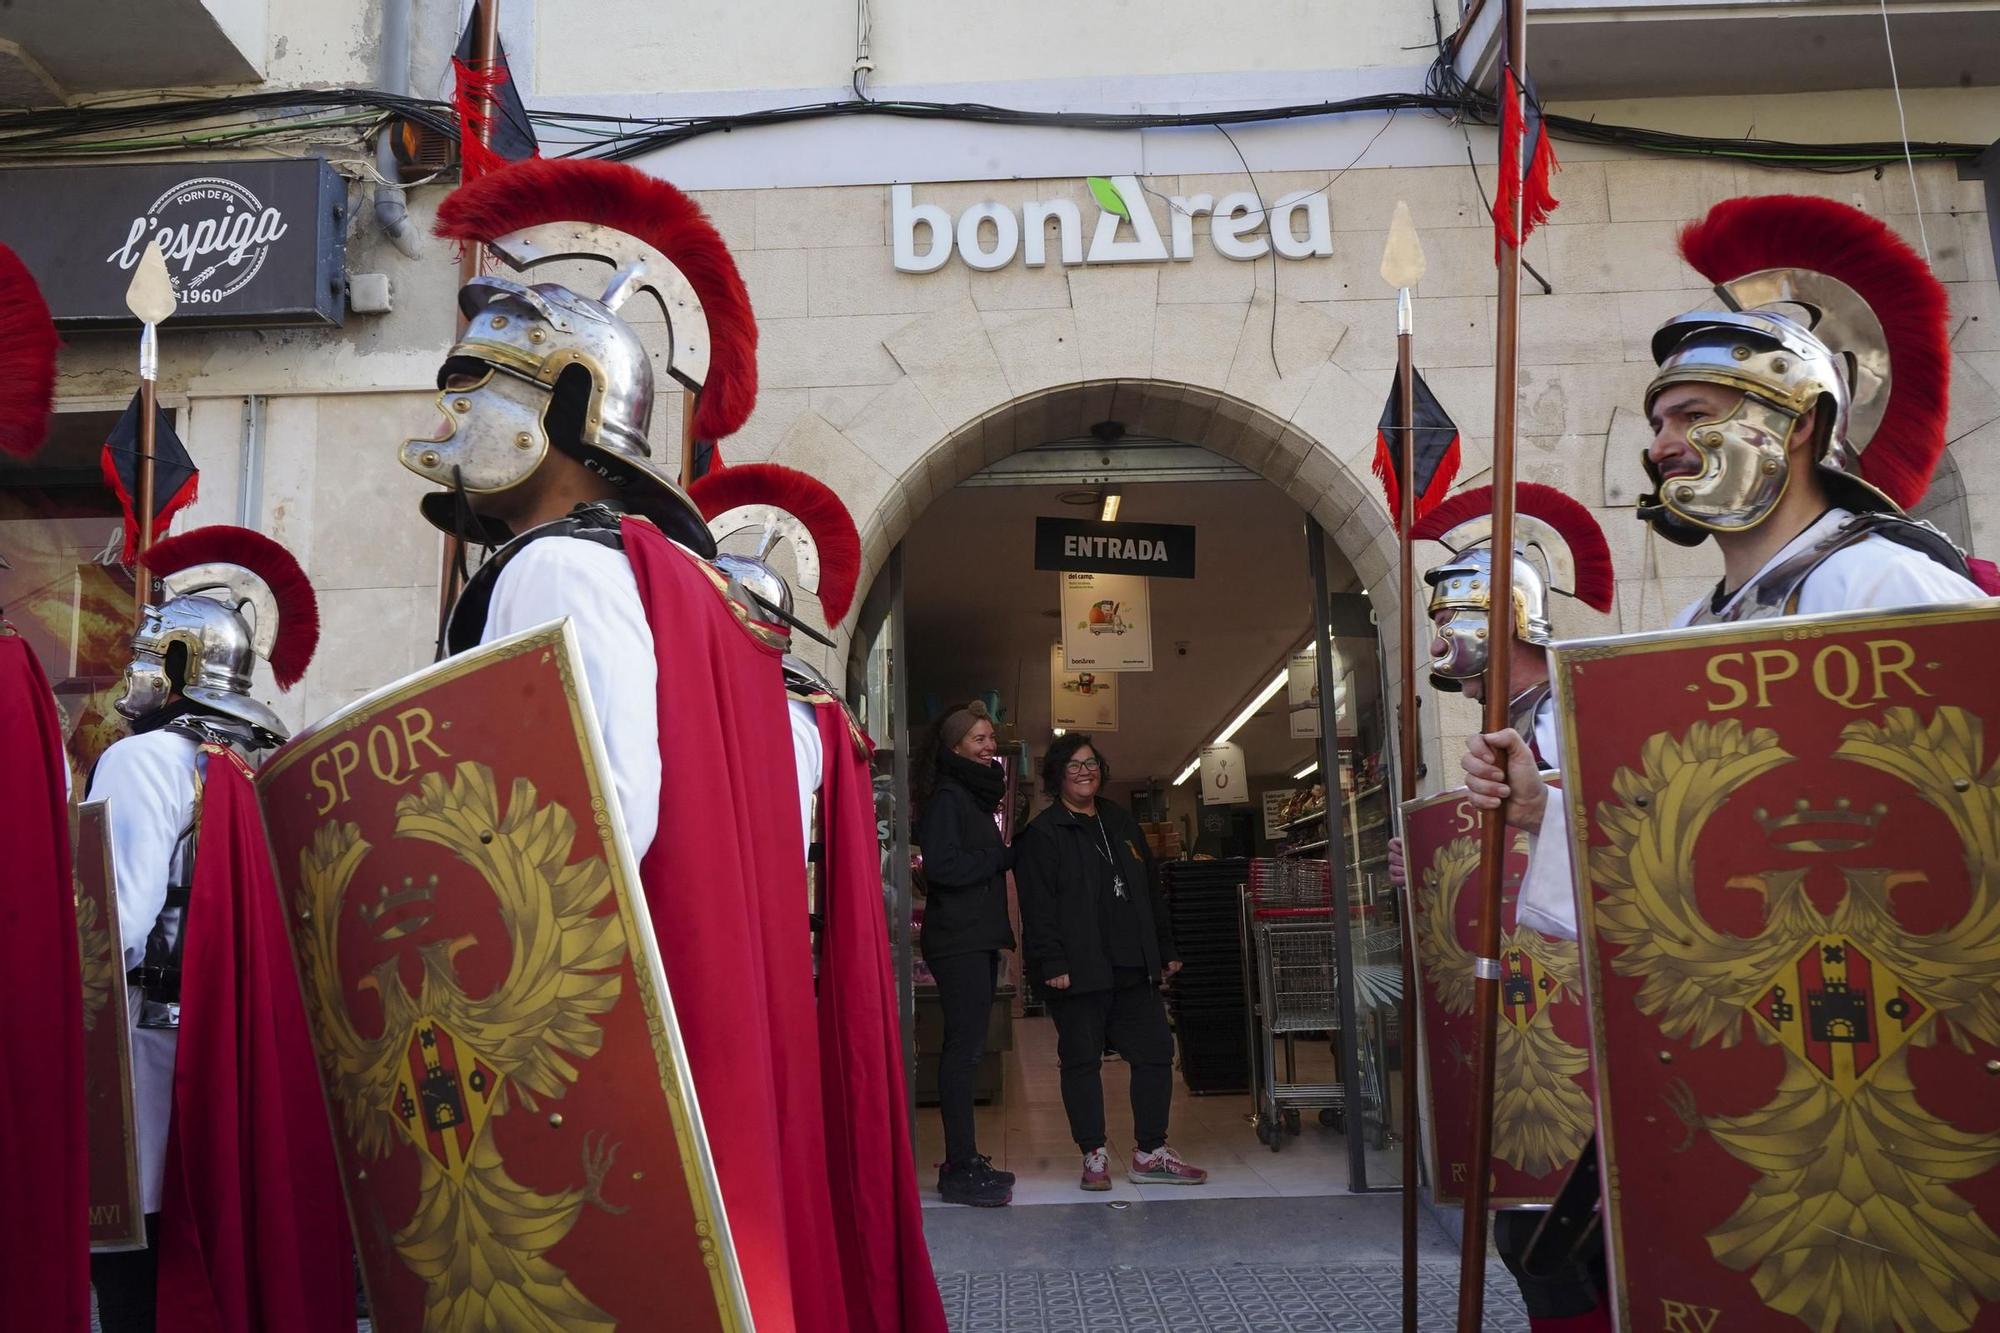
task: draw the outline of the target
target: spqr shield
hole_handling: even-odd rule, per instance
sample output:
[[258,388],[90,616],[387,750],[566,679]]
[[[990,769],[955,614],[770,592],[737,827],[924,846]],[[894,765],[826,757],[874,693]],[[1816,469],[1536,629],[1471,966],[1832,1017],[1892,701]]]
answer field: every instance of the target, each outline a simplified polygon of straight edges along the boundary
[[[1501,1000],[1496,1045],[1491,1205],[1496,1208],[1549,1205],[1593,1129],[1585,1015],[1576,946],[1516,924],[1516,904],[1527,861],[1525,833],[1511,841],[1503,876]],[[1461,787],[1403,805],[1405,850],[1415,935],[1427,1159],[1436,1201],[1462,1206],[1467,1185],[1474,1101],[1473,1063],[1478,1034],[1473,1014],[1474,960],[1477,953],[1480,841],[1478,817]]]
[[1824,616],[1561,644],[1554,655],[1589,998],[1616,1317],[1621,1329],[2000,1330],[2000,699],[1992,673],[2000,654],[2000,607],[1990,604],[1914,613]]
[[257,782],[336,1139],[352,1226],[378,1328],[390,1333],[439,1328],[622,1328],[748,1329],[750,1320],[691,1081],[572,635],[565,621],[495,642],[407,677],[306,730],[267,762]]
[[91,802],[77,807],[73,867],[82,979],[89,1235],[93,1252],[145,1248],[146,1240],[141,1202],[133,1108],[128,1000],[106,802]]

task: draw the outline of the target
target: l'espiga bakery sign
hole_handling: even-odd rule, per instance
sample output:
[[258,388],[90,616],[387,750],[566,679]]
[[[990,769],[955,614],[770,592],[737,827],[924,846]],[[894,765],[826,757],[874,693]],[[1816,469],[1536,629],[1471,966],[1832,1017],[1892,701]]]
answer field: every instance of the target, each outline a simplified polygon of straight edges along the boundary
[[345,312],[346,184],[324,160],[308,158],[24,169],[0,172],[0,239],[15,250],[36,278],[59,327],[84,331],[137,326],[124,300],[140,255],[157,239],[165,255],[180,307],[167,327],[325,325],[340,324]]
[[1090,216],[1071,199],[1061,198],[1012,204],[996,201],[975,203],[955,217],[941,205],[919,201],[912,185],[891,186],[891,226],[894,267],[901,272],[926,273],[941,269],[956,253],[970,269],[996,271],[1018,261],[1035,268],[1054,260],[1065,266],[1192,260],[1199,243],[1232,260],[1255,260],[1274,252],[1283,259],[1302,260],[1333,254],[1326,189],[1286,193],[1264,204],[1252,190],[1226,194],[1158,195],[1143,188],[1135,175],[1087,178],[1095,207]]

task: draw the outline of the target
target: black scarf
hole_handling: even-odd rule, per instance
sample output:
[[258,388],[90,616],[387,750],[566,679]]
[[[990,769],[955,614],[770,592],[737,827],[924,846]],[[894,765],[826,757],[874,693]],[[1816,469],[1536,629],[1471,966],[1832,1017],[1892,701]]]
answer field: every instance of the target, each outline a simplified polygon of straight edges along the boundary
[[969,759],[947,749],[939,754],[939,770],[941,775],[955,780],[965,787],[982,810],[989,814],[995,811],[1005,795],[1006,777],[1004,770],[990,762]]

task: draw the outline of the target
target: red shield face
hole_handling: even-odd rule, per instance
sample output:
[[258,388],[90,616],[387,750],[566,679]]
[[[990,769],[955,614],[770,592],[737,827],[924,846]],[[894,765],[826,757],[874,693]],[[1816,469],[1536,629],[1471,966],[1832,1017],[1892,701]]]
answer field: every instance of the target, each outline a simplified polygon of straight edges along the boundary
[[145,1241],[132,1106],[129,1017],[117,899],[105,802],[81,804],[77,809],[74,872],[82,976],[89,1225],[92,1250],[109,1251],[144,1247]]
[[2000,609],[1825,617],[1568,645],[1556,653],[1598,1088],[1614,1285],[1623,1326],[2000,1330],[2000,717],[1989,666],[2000,649]]
[[733,1330],[747,1326],[741,1285],[659,961],[633,891],[637,878],[619,841],[593,724],[578,698],[579,667],[566,629],[529,632],[428,669],[323,722],[272,757],[257,782],[333,1123],[353,1229],[380,1327],[646,1326],[670,1308],[675,1328]]
[[[1550,1204],[1592,1131],[1592,1106],[1576,945],[1518,926],[1515,911],[1527,857],[1524,835],[1512,842],[1503,874],[1500,1029],[1497,1035],[1492,1207]],[[1473,1092],[1473,1054],[1478,1036],[1472,1005],[1472,958],[1477,954],[1478,820],[1459,789],[1405,805],[1404,832],[1415,933],[1419,1020],[1431,1176],[1439,1202],[1462,1203],[1468,1182]]]

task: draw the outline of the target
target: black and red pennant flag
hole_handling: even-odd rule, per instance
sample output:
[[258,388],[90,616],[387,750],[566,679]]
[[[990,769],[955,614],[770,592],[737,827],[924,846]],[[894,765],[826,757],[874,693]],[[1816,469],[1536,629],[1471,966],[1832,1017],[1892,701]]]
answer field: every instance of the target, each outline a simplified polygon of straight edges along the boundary
[[[478,60],[477,37],[484,0],[476,0],[452,59],[455,81],[454,105],[460,129],[462,183],[468,183],[507,162],[539,157],[539,144],[511,74],[504,48],[496,36],[495,58],[489,66]],[[482,130],[490,130],[490,142],[482,138]]]
[[[1502,99],[1499,150],[1499,179],[1492,211],[1496,230],[1496,263],[1501,245],[1523,245],[1536,226],[1545,222],[1558,204],[1551,191],[1551,175],[1559,169],[1532,78],[1526,80],[1525,98],[1520,95],[1522,88],[1510,63],[1503,66],[1501,85]],[[1521,203],[1521,235],[1512,237],[1513,202],[1518,192]]]
[[[138,513],[141,400],[136,392],[101,450],[102,480],[118,495],[124,514],[124,544],[121,561],[129,565],[137,559],[141,524]],[[173,515],[197,498],[198,471],[172,427],[169,413],[156,406],[154,457],[154,534],[163,535]]]
[[[1444,499],[1457,473],[1461,458],[1459,432],[1419,372],[1412,369],[1415,419],[1415,468],[1413,521],[1421,519]],[[1392,522],[1400,532],[1402,478],[1406,473],[1403,443],[1407,435],[1400,417],[1400,394],[1396,378],[1392,375],[1388,399],[1379,422],[1373,469],[1384,490]]]

